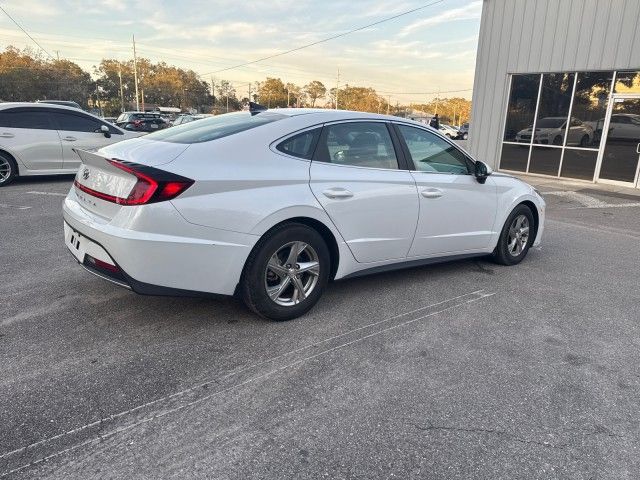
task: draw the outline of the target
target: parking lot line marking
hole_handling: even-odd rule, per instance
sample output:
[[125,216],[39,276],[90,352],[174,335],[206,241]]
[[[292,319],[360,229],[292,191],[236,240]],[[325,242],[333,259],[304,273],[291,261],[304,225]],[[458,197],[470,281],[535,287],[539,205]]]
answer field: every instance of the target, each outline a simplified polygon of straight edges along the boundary
[[64,197],[68,194],[64,193],[51,192],[31,191],[29,191],[25,193],[38,195],[55,196],[60,196]]
[[[451,305],[442,309],[383,329],[311,355],[264,373],[248,379],[187,403],[142,419],[129,425],[119,427],[110,432],[102,433],[97,437],[72,446],[11,470],[0,475],[1,478],[62,455],[85,446],[101,442],[120,433],[157,419],[161,418],[207,400],[280,372],[321,356],[349,346],[367,339],[444,312],[460,306],[472,303],[493,296],[497,292],[493,292]],[[24,447],[16,451],[25,451],[30,447]],[[448,302],[445,300],[439,304]]]
[[[153,420],[167,415],[240,387],[326,354],[349,346],[375,336],[447,311],[456,307],[475,302],[495,295],[495,293],[481,293],[485,290],[477,290],[441,301],[436,303],[378,321],[291,351],[252,365],[218,378],[160,398],[62,433],[2,454],[0,458],[8,457],[17,453],[23,453],[30,449],[52,441],[108,422],[163,401],[188,393],[239,374],[246,371],[292,354],[376,325],[433,307],[457,300],[459,301],[442,309],[388,327],[308,356],[243,381],[232,385],[195,400],[145,418],[126,426],[116,428],[111,432],[103,433],[98,437],[60,451],[27,464],[0,475],[1,478],[11,474],[86,445],[99,441]],[[463,301],[463,297],[474,297]]]
[[24,210],[32,208],[31,206],[22,206],[12,205],[8,204],[0,203],[0,208],[16,209],[20,210]]
[[163,401],[201,389],[219,381],[227,379],[263,365],[319,345],[380,324],[450,302],[474,295],[482,295],[483,289],[453,297],[425,306],[375,322],[359,327],[350,330],[341,334],[332,336],[312,344],[309,344],[245,367],[237,371],[231,372],[216,379],[210,380],[149,402],[137,406],[122,412],[120,412],[82,426],[39,441],[31,444],[0,455],[0,459],[22,451],[60,438],[64,436],[71,435],[92,427],[97,426],[105,422],[114,420],[120,417]]
[[640,232],[635,233],[628,231],[624,231],[620,229],[616,228],[600,226],[601,227],[594,227],[594,226],[576,221],[567,221],[547,218],[545,222],[567,225],[577,228],[587,230],[593,232],[593,231],[607,235],[613,234],[619,236],[627,237],[632,239],[636,239],[640,238]]

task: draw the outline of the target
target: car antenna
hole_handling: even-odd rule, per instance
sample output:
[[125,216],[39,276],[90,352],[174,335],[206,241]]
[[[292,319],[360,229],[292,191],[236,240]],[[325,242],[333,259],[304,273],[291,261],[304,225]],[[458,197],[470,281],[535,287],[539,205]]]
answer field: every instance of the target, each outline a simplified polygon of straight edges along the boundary
[[268,110],[268,108],[264,106],[254,102],[249,101],[249,110],[252,115],[254,115],[260,113],[260,112]]

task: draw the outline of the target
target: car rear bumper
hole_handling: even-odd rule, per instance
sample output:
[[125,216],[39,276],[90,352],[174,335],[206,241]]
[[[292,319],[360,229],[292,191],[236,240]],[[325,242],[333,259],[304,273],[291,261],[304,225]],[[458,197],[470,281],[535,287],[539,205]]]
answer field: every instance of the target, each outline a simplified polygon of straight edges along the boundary
[[[239,282],[243,267],[247,257],[258,238],[256,236],[192,225],[185,221],[169,202],[161,202],[144,212],[145,207],[126,207],[138,209],[135,215],[126,215],[134,225],[160,225],[156,228],[143,231],[122,226],[123,221],[107,221],[85,210],[79,203],[72,188],[63,205],[65,244],[80,264],[87,270],[100,277],[141,294],[158,295],[197,296],[214,294],[221,295],[233,295]],[[79,244],[77,249],[73,244],[74,239]],[[140,220],[146,213],[147,221]]]

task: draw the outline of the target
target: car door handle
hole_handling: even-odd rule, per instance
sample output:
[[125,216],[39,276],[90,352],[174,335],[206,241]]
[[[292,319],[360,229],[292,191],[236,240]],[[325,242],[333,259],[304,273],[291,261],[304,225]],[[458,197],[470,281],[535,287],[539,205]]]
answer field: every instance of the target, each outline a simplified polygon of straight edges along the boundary
[[343,188],[331,188],[323,191],[323,194],[327,197],[333,199],[344,198],[348,198],[353,197],[353,193]]
[[0,133],[0,138],[14,138],[15,135],[11,133]]
[[[640,154],[640,143],[637,144],[636,153]],[[12,134],[11,136],[13,136]]]
[[426,198],[438,198],[442,196],[444,192],[442,190],[435,188],[429,188],[431,189],[426,189],[421,191],[421,195]]
[[63,137],[63,140],[67,141],[72,142],[77,140],[77,138],[72,136],[65,136],[67,137]]

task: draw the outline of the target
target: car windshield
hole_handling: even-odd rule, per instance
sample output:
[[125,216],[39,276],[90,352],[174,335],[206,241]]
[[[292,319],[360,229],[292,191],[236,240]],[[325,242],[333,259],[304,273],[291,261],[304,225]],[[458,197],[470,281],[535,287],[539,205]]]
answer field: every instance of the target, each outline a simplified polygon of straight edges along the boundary
[[231,135],[263,125],[285,118],[287,117],[281,114],[266,112],[254,115],[248,112],[235,112],[202,119],[195,122],[189,122],[161,131],[146,136],[145,139],[187,144],[205,142]]
[[548,117],[550,118],[543,118],[538,120],[536,127],[539,128],[559,128],[563,126],[566,120],[563,118],[554,118]]

